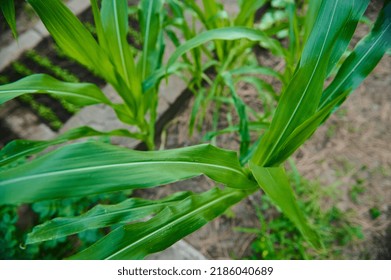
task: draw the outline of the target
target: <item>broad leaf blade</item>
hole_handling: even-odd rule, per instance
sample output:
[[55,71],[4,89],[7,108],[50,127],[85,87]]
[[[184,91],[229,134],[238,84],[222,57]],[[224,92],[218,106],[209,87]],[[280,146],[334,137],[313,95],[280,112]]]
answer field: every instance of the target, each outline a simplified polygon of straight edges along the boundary
[[316,231],[311,228],[303,213],[299,208],[293,191],[283,168],[284,167],[261,167],[254,164],[250,161],[250,169],[252,170],[253,174],[260,186],[271,199],[282,211],[297,227],[308,241],[316,248],[321,248],[322,246],[320,239]]
[[14,0],[1,0],[0,3],[0,8],[7,22],[11,29],[12,33],[15,38],[17,38],[17,31],[16,26],[15,11]]
[[127,0],[103,0],[102,3],[101,14],[102,24],[106,41],[108,42],[106,51],[110,57],[113,64],[122,78],[125,82],[128,88],[131,88],[132,79],[131,75],[136,75],[135,67],[132,53],[127,41],[128,25],[127,4]]
[[281,164],[299,148],[306,140],[312,136],[319,126],[330,114],[335,106],[345,98],[349,94],[346,92],[336,98],[326,106],[321,109],[295,129],[291,134],[276,152],[271,159],[271,161],[277,164]]
[[355,90],[374,68],[383,56],[391,47],[391,3],[389,0],[380,13],[371,33],[361,40],[353,51],[344,62],[341,67],[332,83],[327,88],[323,93],[319,107],[323,108],[330,103],[341,94],[347,91],[351,92]]
[[91,142],[68,145],[30,162],[20,166],[0,172],[0,204],[11,204],[51,199],[80,196],[129,189],[153,187],[190,178],[204,174],[214,180],[230,187],[248,189],[257,187],[256,183],[248,178],[247,174],[241,168],[235,153],[216,148],[210,145],[202,145],[172,150],[144,152],[131,150],[106,144]]
[[286,89],[282,95],[277,108],[271,125],[269,131],[267,131],[258,148],[253,159],[254,163],[260,166],[276,166],[277,164],[271,160],[274,154],[285,141],[293,131],[316,112],[321,97],[323,85],[326,78],[329,58],[333,55],[333,52],[338,51],[333,48],[344,29],[345,25],[350,22],[354,9],[360,8],[355,6],[355,1],[331,0],[333,1],[323,1],[312,32],[303,51],[299,67]]
[[66,217],[56,218],[41,225],[35,227],[32,232],[28,234],[26,244],[30,244],[59,238],[87,230],[101,228],[111,226],[117,224],[124,224],[145,218],[160,211],[165,207],[173,204],[190,196],[191,192],[180,192],[163,199],[155,201],[136,198],[131,198],[115,205],[97,205],[87,212],[77,217]]
[[20,158],[35,154],[40,152],[51,146],[63,143],[69,141],[77,139],[90,137],[97,136],[117,136],[134,138],[138,139],[142,139],[141,135],[136,134],[124,129],[120,129],[107,132],[103,132],[97,131],[89,127],[83,126],[70,130],[55,138],[51,140],[46,141],[24,140],[14,140],[7,144],[4,148],[0,150],[0,166],[10,163]]
[[203,44],[215,40],[228,40],[247,39],[253,41],[259,41],[262,46],[270,50],[277,55],[282,56],[284,55],[284,51],[279,42],[271,38],[261,31],[249,28],[243,27],[226,27],[207,31],[199,34],[195,37],[187,41],[176,49],[169,59],[166,67],[168,68],[180,57],[186,52]]
[[157,0],[153,1],[145,0],[140,1],[139,11],[140,27],[143,39],[143,51],[141,57],[141,76],[143,81],[148,77],[157,69],[161,67],[161,63],[164,49],[165,47],[163,37],[163,0]]
[[66,6],[59,0],[43,1],[45,0],[28,0],[28,1],[37,13],[56,42],[59,46],[67,55],[89,68],[97,72],[100,76],[105,77],[108,81],[114,85],[117,85],[117,81],[114,73],[114,69],[106,53],[102,50],[88,30]]
[[226,209],[238,202],[249,194],[242,191],[229,189],[221,190],[216,188],[198,195],[193,195],[185,199],[180,203],[166,208],[153,218],[148,221],[120,227],[85,250],[71,257],[73,259],[141,259],[150,254],[163,250],[167,248],[187,235],[193,232],[223,213]]
[[346,50],[351,40],[356,28],[359,21],[363,15],[370,1],[368,0],[355,0],[355,8],[351,11],[350,20],[345,24],[344,30],[334,44],[332,53],[330,57],[327,73],[328,76],[340,59],[343,54]]
[[51,94],[59,96],[76,105],[84,106],[103,103],[106,104],[111,105],[111,103],[96,85],[87,83],[71,83],[59,81],[46,74],[35,74],[21,79],[13,83],[0,86],[0,104],[24,94],[45,93]]

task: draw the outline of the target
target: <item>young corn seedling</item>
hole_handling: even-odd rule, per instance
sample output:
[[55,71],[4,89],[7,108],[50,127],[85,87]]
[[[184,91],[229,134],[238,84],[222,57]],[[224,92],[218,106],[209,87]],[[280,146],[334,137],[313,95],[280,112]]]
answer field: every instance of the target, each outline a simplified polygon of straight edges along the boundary
[[[359,19],[366,9],[369,0],[344,1],[339,0],[320,1],[313,21],[306,22],[310,31],[300,54],[300,60],[282,92],[270,126],[254,149],[254,153],[240,164],[236,151],[223,150],[210,145],[200,145],[163,151],[136,151],[101,143],[87,142],[66,145],[21,165],[12,166],[16,159],[37,153],[50,146],[80,137],[95,136],[98,132],[87,128],[71,131],[50,141],[13,141],[2,150],[0,156],[0,204],[19,204],[51,199],[58,199],[123,190],[149,188],[188,179],[202,174],[212,179],[220,186],[203,193],[179,192],[157,201],[130,198],[117,205],[98,205],[81,216],[73,217],[59,217],[38,226],[29,234],[25,244],[30,244],[62,237],[90,229],[118,225],[115,229],[90,247],[74,255],[70,259],[141,259],[150,254],[163,250],[222,214],[225,210],[261,188],[294,224],[313,247],[320,249],[322,245],[318,236],[299,209],[295,196],[284,170],[283,163],[296,149],[302,145],[373,69],[391,45],[391,1],[386,1],[370,33],[358,43],[352,52],[343,62],[331,84],[324,89],[324,84],[330,72],[337,64],[351,39]],[[33,78],[0,87],[0,100],[4,102],[26,91],[42,91],[56,94],[71,89],[73,100],[108,103],[98,89],[90,84],[64,84],[46,77],[41,77],[39,81]],[[206,31],[178,48],[169,61],[169,67],[187,51],[207,41],[245,38],[255,41],[260,41],[266,38],[263,33],[247,28],[231,28]],[[44,13],[43,1],[29,0],[42,18],[50,18],[53,11]],[[88,53],[80,53],[77,48],[71,47],[68,54],[81,58],[84,62],[91,63]],[[127,76],[111,67],[110,77],[115,83],[120,76],[121,85]],[[53,0],[67,21],[71,20],[61,3]],[[106,59],[102,51],[103,59],[98,66],[109,65],[115,60]],[[123,130],[106,133],[112,135],[123,135]],[[56,39],[64,44],[71,44],[61,36]],[[109,16],[102,7],[102,20]],[[49,28],[62,28],[51,21]],[[100,38],[105,38],[103,23]],[[130,108],[136,98],[125,104]],[[79,29],[75,28],[71,31],[80,35]],[[120,117],[123,112],[114,106]],[[148,221],[141,220],[152,215]],[[46,79],[45,85],[38,82]]]
[[[163,22],[164,16],[163,1],[140,1],[138,8],[140,28],[143,41],[143,46],[141,51],[137,53],[129,45],[127,41],[128,29],[128,5],[126,0],[117,1],[109,0],[101,1],[101,7],[98,6],[98,1],[92,0],[91,4],[97,36],[97,41],[88,30],[68,8],[60,0],[47,1],[33,0],[28,2],[39,16],[62,51],[71,58],[88,68],[111,84],[121,98],[122,103],[114,103],[106,97],[102,91],[93,84],[79,83],[65,83],[43,74],[31,75],[14,83],[7,94],[2,94],[2,103],[12,98],[28,93],[46,93],[60,96],[70,102],[80,106],[85,106],[95,104],[104,104],[111,107],[115,112],[119,120],[126,124],[138,128],[133,132],[125,131],[121,134],[143,141],[149,149],[154,149],[154,130],[156,119],[156,110],[158,99],[159,78],[150,79],[153,73],[161,66],[164,49],[163,34]],[[2,9],[5,17],[14,30],[14,22],[13,1],[2,1]]]

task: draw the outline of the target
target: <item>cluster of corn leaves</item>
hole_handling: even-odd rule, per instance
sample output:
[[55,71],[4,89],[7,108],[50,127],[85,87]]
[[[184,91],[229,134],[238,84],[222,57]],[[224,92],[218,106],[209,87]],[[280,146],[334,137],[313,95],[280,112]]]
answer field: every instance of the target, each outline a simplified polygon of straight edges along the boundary
[[[295,224],[310,243],[318,249],[322,246],[317,235],[299,209],[282,164],[327,118],[368,75],[391,45],[391,2],[387,0],[370,33],[360,41],[339,68],[331,84],[324,89],[324,83],[346,50],[359,20],[369,4],[369,0],[357,0],[352,1],[332,0],[328,1],[310,1],[309,8],[313,13],[305,22],[307,33],[303,46],[294,48],[297,54],[290,56],[297,62],[283,89],[269,128],[255,146],[249,159],[240,163],[236,152],[220,149],[210,145],[202,145],[163,151],[135,151],[102,143],[86,142],[66,145],[24,164],[12,167],[17,159],[38,153],[50,146],[83,137],[106,135],[129,136],[127,131],[100,132],[84,127],[70,131],[50,141],[15,140],[0,151],[0,204],[17,204],[52,199],[57,199],[130,189],[150,188],[191,178],[203,174],[222,186],[203,193],[181,192],[156,201],[131,198],[117,205],[98,205],[79,217],[56,218],[35,228],[28,236],[27,244],[58,238],[90,229],[115,225],[119,226],[92,246],[72,257],[76,259],[137,259],[166,248],[223,213],[228,208],[261,188]],[[0,103],[25,93],[43,92],[66,96],[71,102],[84,105],[103,103],[112,106],[119,118],[131,123],[140,118],[139,111],[156,101],[149,92],[165,74],[175,68],[175,61],[189,51],[196,55],[195,48],[210,41],[245,38],[267,47],[276,43],[264,33],[246,26],[246,10],[264,1],[242,1],[241,17],[245,22],[233,27],[210,26],[209,30],[195,36],[179,46],[164,68],[149,60],[157,50],[158,35],[153,35],[154,43],[148,40],[149,35],[144,35],[144,47],[150,50],[142,53],[138,64],[134,63],[132,55],[125,46],[123,33],[124,23],[119,15],[124,12],[118,5],[127,2],[103,0],[100,13],[96,1],[91,1],[98,33],[98,42],[86,32],[84,28],[60,1],[29,0],[59,45],[68,50],[68,55],[92,68],[107,79],[121,94],[125,104],[111,104],[95,85],[62,83],[47,76],[34,76],[0,87]],[[150,22],[159,18],[151,16],[153,6],[163,4],[159,1],[142,1],[141,6],[147,10],[145,21]],[[1,8],[12,26],[11,1],[2,1]],[[217,56],[225,47],[223,41],[218,41],[216,48]],[[144,83],[131,82],[139,75]],[[238,96],[233,96],[234,102],[243,103]],[[208,11],[213,15],[214,7],[208,7]],[[228,82],[231,76],[222,74]]]
[[[163,39],[163,23],[165,15],[163,7],[163,1],[141,1],[138,7],[138,14],[143,44],[143,49],[136,53],[129,45],[127,40],[128,30],[128,6],[127,1],[102,1],[100,9],[97,0],[92,0],[91,5],[94,18],[97,36],[97,40],[69,9],[60,0],[50,1],[33,1],[28,2],[39,16],[58,45],[66,55],[88,68],[111,84],[121,98],[122,103],[115,104],[105,96],[97,86],[91,84],[77,83],[65,83],[43,74],[32,75],[13,84],[9,87],[2,88],[1,103],[27,93],[47,93],[60,96],[71,103],[81,106],[97,104],[104,104],[111,107],[115,112],[119,120],[128,125],[137,127],[137,132],[125,134],[126,136],[138,139],[146,143],[151,150],[154,146],[154,127],[156,119],[156,109],[158,102],[157,92],[160,80],[153,75],[156,70],[160,68],[165,47]],[[13,1],[1,1],[1,8],[15,35],[16,34],[15,17],[13,6]]]

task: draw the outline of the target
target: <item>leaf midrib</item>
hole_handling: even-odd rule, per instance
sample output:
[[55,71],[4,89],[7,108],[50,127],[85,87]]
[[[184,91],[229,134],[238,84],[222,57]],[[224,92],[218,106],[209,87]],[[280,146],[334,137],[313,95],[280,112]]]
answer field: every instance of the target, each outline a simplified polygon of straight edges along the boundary
[[96,102],[97,101],[107,104],[107,102],[103,100],[77,93],[75,93],[67,91],[60,90],[46,89],[28,89],[18,88],[20,89],[12,90],[0,90],[0,92],[4,93],[4,92],[8,93],[12,93],[11,94],[15,92],[17,93],[19,92],[23,92],[21,95],[24,93],[31,93],[31,94],[43,92],[54,93],[76,97],[86,99],[91,100]]
[[380,35],[370,47],[367,51],[360,59],[357,63],[355,67],[352,68],[352,69],[339,84],[330,94],[328,98],[325,99],[323,103],[319,106],[319,108],[323,108],[326,104],[327,102],[332,96],[346,81],[354,72],[364,60],[372,50],[377,44],[388,29],[391,25],[391,21],[387,26],[381,33]]
[[324,47],[330,32],[331,25],[334,19],[336,8],[339,1],[340,0],[337,0],[337,1],[334,7],[331,19],[329,23],[329,24],[326,35],[323,42],[321,50],[316,62],[314,69],[311,74],[310,79],[309,79],[302,95],[293,112],[289,118],[288,121],[282,131],[279,135],[277,141],[274,141],[274,145],[272,146],[263,162],[265,165],[270,158],[270,157],[276,149],[280,142],[283,136],[287,130],[293,119],[296,113],[299,108],[302,101],[306,95],[310,84],[311,84],[313,78],[316,71],[316,69],[321,59],[323,53]]
[[115,22],[115,27],[117,36],[117,41],[119,48],[120,57],[121,61],[121,65],[123,69],[125,77],[124,78],[127,82],[128,86],[129,84],[129,77],[126,65],[124,54],[124,52],[121,40],[119,22],[120,22],[118,18],[117,7],[117,1],[115,0],[113,0],[113,6]]
[[[7,185],[16,183],[27,180],[36,179],[41,177],[45,177],[62,175],[82,172],[93,171],[112,168],[117,167],[123,167],[135,165],[137,166],[144,165],[153,165],[160,164],[164,163],[165,165],[170,164],[183,164],[200,166],[200,165],[209,167],[214,168],[228,170],[234,173],[236,173],[242,176],[245,176],[245,174],[238,170],[230,167],[214,164],[198,162],[173,161],[165,161],[160,161],[135,162],[129,163],[109,164],[101,166],[85,167],[63,170],[48,172],[27,176],[21,177],[0,182],[0,186],[3,185]],[[200,174],[204,174],[206,172],[199,172]]]
[[146,78],[145,77],[146,65],[147,64],[148,50],[150,27],[150,23],[152,11],[152,7],[153,0],[150,0],[149,3],[147,17],[146,30],[144,44],[144,51],[143,60],[142,79]]

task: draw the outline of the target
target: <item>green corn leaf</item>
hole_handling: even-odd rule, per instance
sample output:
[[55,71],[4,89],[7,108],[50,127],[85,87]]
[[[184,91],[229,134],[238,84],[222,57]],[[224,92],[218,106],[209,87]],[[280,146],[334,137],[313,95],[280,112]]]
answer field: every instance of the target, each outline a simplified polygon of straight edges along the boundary
[[286,160],[290,156],[316,131],[319,126],[330,114],[335,106],[344,99],[348,95],[348,91],[336,98],[326,106],[321,109],[295,129],[292,133],[275,153],[270,160],[276,164],[280,164]]
[[304,30],[305,34],[304,35],[303,42],[304,44],[307,40],[314,27],[315,21],[318,16],[318,15],[322,1],[308,1],[308,6],[304,24]]
[[246,154],[250,143],[250,136],[248,124],[248,118],[246,110],[246,106],[242,99],[241,99],[237,93],[232,79],[232,75],[228,72],[222,74],[224,81],[230,90],[231,95],[234,103],[235,108],[240,120],[239,122],[240,144],[240,153],[241,157]]
[[363,38],[344,62],[341,67],[332,83],[327,88],[323,93],[319,107],[323,108],[333,101],[336,98],[347,91],[351,92],[355,90],[374,68],[383,56],[391,47],[391,3],[389,0],[382,9],[374,26],[370,34]]
[[100,132],[93,129],[89,127],[83,126],[70,130],[55,138],[51,140],[46,141],[24,140],[15,140],[7,144],[4,148],[0,150],[0,167],[6,164],[8,164],[20,158],[35,154],[40,152],[51,146],[63,143],[65,142],[82,138],[97,136],[117,136],[134,138],[142,140],[142,136],[135,133],[132,133],[127,130],[123,129],[114,130],[109,132]]
[[358,23],[362,17],[365,11],[369,4],[370,0],[354,0],[355,5],[354,9],[352,9],[349,22],[346,23],[344,30],[334,44],[332,53],[330,57],[327,71],[327,75],[329,75],[337,64],[346,50],[351,40],[356,28]]
[[15,11],[14,0],[1,0],[0,3],[0,8],[9,26],[10,27],[14,37],[17,38],[16,20],[15,15]]
[[283,167],[261,167],[256,165],[250,161],[250,168],[252,171],[255,178],[260,186],[271,199],[282,211],[296,226],[307,240],[316,248],[321,248],[322,246],[321,241],[316,231],[314,231],[308,223],[305,216],[298,206],[294,193],[290,185],[286,174]]
[[124,224],[142,219],[161,211],[164,207],[172,205],[175,203],[188,197],[193,193],[190,192],[179,192],[160,200],[154,201],[135,198],[131,198],[115,205],[97,205],[87,212],[77,217],[64,217],[56,218],[41,225],[35,227],[32,232],[27,235],[26,244],[30,244],[59,238],[87,230],[101,228],[111,226],[117,224]]
[[228,189],[222,190],[215,188],[207,192],[192,195],[184,199],[179,203],[165,208],[158,214],[147,222],[143,222],[122,226],[118,228],[85,250],[71,257],[71,259],[141,259],[148,255],[165,249],[189,234],[195,231],[224,212],[228,208],[246,197],[249,193],[237,190]]
[[99,44],[105,51],[109,50],[108,43],[107,39],[106,38],[103,26],[100,12],[97,0],[90,0],[92,13],[93,13],[94,20],[97,36]]
[[107,55],[100,47],[91,34],[87,29],[67,7],[59,0],[53,0],[49,1],[41,0],[28,0],[28,2],[33,7],[60,48],[70,57],[96,72],[101,76],[107,79],[112,84],[118,87],[118,83],[114,73],[114,69]]
[[326,78],[329,58],[336,50],[333,48],[343,32],[346,24],[350,22],[351,18],[354,13],[355,9],[360,9],[360,5],[355,5],[355,1],[351,1],[332,0],[330,1],[323,1],[312,32],[304,48],[299,67],[286,89],[283,93],[281,97],[270,128],[265,134],[252,161],[261,166],[274,166],[277,164],[270,160],[274,154],[294,130],[315,113],[318,107],[322,92],[323,84]]
[[234,24],[236,26],[244,26],[251,27],[254,23],[254,16],[256,11],[264,5],[267,1],[265,0],[260,0],[250,1],[243,0],[240,4],[240,9],[238,14],[235,19]]
[[255,66],[243,66],[230,71],[231,75],[243,75],[254,74],[265,75],[273,77],[278,79],[284,82],[284,77],[278,72],[271,68],[257,65]]
[[185,53],[192,49],[197,47],[207,42],[215,40],[228,40],[247,39],[253,41],[258,41],[264,47],[270,50],[275,54],[279,56],[285,56],[284,51],[279,42],[271,38],[261,31],[249,28],[243,27],[227,27],[206,31],[199,34],[193,38],[187,41],[179,47],[174,52],[169,59],[166,67],[168,68],[180,57]]
[[[128,88],[130,89],[138,84],[139,85],[138,81],[132,84],[132,76],[137,76],[134,63],[133,55],[127,41],[128,26],[127,1],[125,0],[102,0],[101,16],[101,20],[105,38],[107,43],[107,47],[106,51],[115,67]],[[140,93],[142,88],[138,88],[138,90],[133,90],[133,94]]]
[[195,124],[196,126],[197,117],[199,114],[199,112],[201,109],[202,104],[205,99],[206,94],[206,90],[203,88],[201,88],[201,89],[197,91],[194,101],[193,105],[192,106],[192,110],[190,115],[189,128],[189,135],[191,136],[193,135]]
[[31,75],[12,83],[0,86],[0,105],[12,99],[24,94],[45,93],[52,94],[63,98],[73,104],[83,106],[103,103],[111,106],[111,103],[96,85],[87,83],[71,83],[59,81],[46,74],[34,74],[36,75]]
[[106,144],[93,142],[87,142],[68,145],[23,165],[0,172],[0,204],[11,204],[60,198],[73,197],[129,189],[153,187],[186,179],[203,174],[218,182],[234,188],[248,189],[257,187],[256,183],[252,181],[240,166],[235,152],[228,151],[216,148],[210,145],[202,145],[172,150],[144,152],[131,150]]
[[143,80],[153,73],[152,72],[161,67],[161,63],[163,54],[164,47],[163,32],[163,0],[158,0],[152,1],[146,0],[142,0],[140,3],[139,17],[140,21],[140,27],[143,39],[143,51],[141,57],[141,76]]

